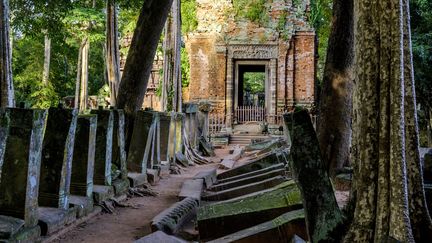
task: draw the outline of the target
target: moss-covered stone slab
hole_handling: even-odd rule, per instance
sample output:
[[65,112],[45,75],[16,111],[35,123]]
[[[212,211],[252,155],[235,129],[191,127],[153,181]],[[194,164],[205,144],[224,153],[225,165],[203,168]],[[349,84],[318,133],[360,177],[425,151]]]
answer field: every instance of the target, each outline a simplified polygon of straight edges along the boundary
[[223,243],[227,242],[244,243],[258,243],[267,242],[282,243],[293,242],[293,237],[295,242],[305,242],[296,235],[299,235],[303,238],[307,239],[307,235],[305,223],[304,210],[300,209],[286,213],[272,220],[232,234],[207,242],[210,243]]
[[70,197],[70,205],[76,209],[76,217],[78,218],[82,218],[88,215],[93,212],[94,207],[93,202],[93,198],[84,197],[80,196],[72,195]]
[[96,114],[98,118],[96,136],[95,158],[94,171],[94,184],[100,185],[104,185],[108,186],[112,185],[111,171],[112,167],[112,156],[113,140],[114,118],[114,112],[111,110],[103,110],[92,110],[90,114]]
[[87,198],[89,200],[93,201],[93,188],[94,184],[93,182],[94,168],[97,124],[97,115],[82,115],[78,116],[76,132],[76,140],[73,157],[72,166],[72,173],[70,191],[71,195],[79,196]]
[[254,171],[247,173],[241,174],[236,176],[230,177],[223,179],[217,180],[217,184],[227,183],[233,181],[239,180],[244,178],[251,177],[262,174],[270,172],[270,171],[283,169],[287,166],[286,165],[282,163],[267,167],[263,169]]
[[173,113],[175,112],[171,113],[171,121],[169,129],[168,148],[168,152],[167,150],[168,156],[168,160],[172,162],[175,162],[177,152],[181,152],[183,147],[183,125],[185,117],[184,114],[180,113]]
[[114,131],[113,138],[112,159],[112,163],[114,168],[120,171],[118,178],[112,178],[112,180],[119,179],[123,180],[127,180],[128,169],[127,168],[127,157],[125,147],[125,115],[123,110],[114,110],[114,128],[113,126]]
[[35,242],[39,240],[40,236],[40,226],[28,227],[24,227],[24,220],[6,216],[0,216],[0,242]]
[[222,173],[217,176],[218,180],[226,179],[227,178],[237,176],[243,174],[248,173],[266,168],[277,164],[284,163],[285,163],[285,159],[283,154],[284,152],[283,151],[279,152],[271,153],[260,158],[255,159],[245,164]]
[[75,141],[75,135],[77,123],[78,111],[59,108],[50,108],[48,111],[48,117],[43,144],[40,176],[39,197],[39,206],[57,208],[65,210],[69,208],[69,194],[71,181],[72,163],[73,153]]
[[138,187],[143,185],[147,183],[148,179],[147,178],[147,174],[137,173],[133,173],[129,172],[128,175],[129,182],[131,187]]
[[219,184],[213,186],[206,190],[217,192],[243,186],[250,184],[259,182],[279,176],[285,176],[286,172],[287,171],[283,168],[284,169],[274,170],[264,173],[248,177],[247,177],[232,181],[223,183],[217,183]]
[[234,199],[205,205],[199,208],[197,218],[200,235],[202,240],[209,240],[218,238],[265,222],[273,219],[281,215],[290,211],[302,208],[302,203],[300,191],[294,181],[288,181],[270,189]]
[[219,201],[226,200],[242,196],[256,192],[268,189],[280,184],[287,180],[282,176],[277,176],[272,178],[271,178],[257,182],[236,187],[216,192],[212,192],[208,191],[202,196],[202,200],[207,201]]
[[2,135],[0,153],[0,215],[8,216],[24,220],[24,227],[31,228],[37,225],[38,219],[38,194],[43,138],[46,125],[48,112],[44,110],[16,109],[9,108],[5,110],[0,110],[0,128]]
[[93,197],[95,204],[101,204],[101,203],[110,199],[114,198],[115,194],[114,189],[112,186],[108,186],[96,185],[94,187],[93,193]]
[[120,197],[118,196],[126,195],[127,194],[129,190],[130,184],[129,180],[119,179],[117,179],[112,182],[112,183],[114,190],[114,192],[115,196]]

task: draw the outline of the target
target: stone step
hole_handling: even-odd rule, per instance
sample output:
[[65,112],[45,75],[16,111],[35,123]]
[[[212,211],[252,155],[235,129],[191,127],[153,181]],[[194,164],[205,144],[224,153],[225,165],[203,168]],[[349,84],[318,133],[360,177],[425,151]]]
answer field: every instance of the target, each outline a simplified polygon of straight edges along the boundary
[[306,230],[305,221],[304,210],[300,209],[286,213],[272,220],[237,232],[208,242],[209,243],[241,242],[255,243],[268,242],[271,238],[271,242],[278,243],[294,242],[295,243],[305,243],[304,239],[308,238]]
[[240,179],[254,176],[262,174],[275,170],[277,170],[285,168],[285,164],[281,163],[279,164],[267,167],[263,169],[242,174],[235,176],[229,177],[225,179],[221,179],[217,181],[217,185],[219,184],[226,183],[231,181],[235,181]]
[[215,169],[211,169],[213,170],[202,171],[195,175],[193,179],[202,179],[204,180],[204,184],[205,188],[209,188],[210,187],[214,184],[217,183],[217,170]]
[[182,200],[186,198],[193,198],[199,201],[201,200],[201,195],[203,190],[204,180],[202,179],[191,179],[184,181],[180,192],[178,196],[179,199]]
[[185,241],[179,238],[167,234],[162,231],[157,231],[153,233],[142,238],[138,240],[134,241],[134,243],[158,243],[156,242],[163,243],[187,243],[187,241]]
[[256,183],[269,179],[279,176],[285,176],[286,172],[285,169],[278,169],[280,170],[275,170],[265,173],[252,176],[228,182],[222,183],[215,185],[208,189],[209,191],[220,192],[218,191],[228,190],[232,188],[243,186],[253,183]]
[[260,191],[268,189],[278,185],[286,181],[286,177],[278,176],[273,178],[272,178],[258,182],[236,187],[221,191],[217,192],[207,192],[202,198],[202,200],[207,201],[219,201],[231,199],[249,194]]

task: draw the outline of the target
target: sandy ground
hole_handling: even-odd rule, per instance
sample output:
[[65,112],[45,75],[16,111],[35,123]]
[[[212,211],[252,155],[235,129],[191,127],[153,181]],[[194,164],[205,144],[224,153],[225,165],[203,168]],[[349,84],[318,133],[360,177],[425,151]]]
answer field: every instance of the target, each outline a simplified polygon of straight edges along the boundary
[[184,180],[191,178],[200,171],[214,168],[217,164],[208,164],[210,165],[190,167],[180,175],[163,175],[159,184],[152,189],[160,194],[156,197],[139,197],[130,199],[125,202],[134,206],[134,208],[117,208],[115,214],[101,214],[80,225],[68,233],[62,236],[53,242],[69,243],[84,242],[88,243],[93,242],[109,242],[115,243],[132,242],[151,233],[150,224],[151,219],[168,207],[178,201],[177,196]]

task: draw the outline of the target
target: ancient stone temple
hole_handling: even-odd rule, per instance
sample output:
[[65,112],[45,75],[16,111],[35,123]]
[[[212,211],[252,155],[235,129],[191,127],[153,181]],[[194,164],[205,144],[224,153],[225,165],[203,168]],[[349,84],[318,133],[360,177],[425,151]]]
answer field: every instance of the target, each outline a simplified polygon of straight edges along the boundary
[[[198,26],[195,32],[188,35],[185,40],[190,60],[190,71],[191,77],[190,84],[185,93],[185,98],[192,102],[203,100],[208,100],[212,103],[213,113],[224,114],[227,128],[231,128],[231,124],[237,124],[249,121],[276,123],[283,112],[297,105],[312,107],[316,98],[315,75],[316,52],[315,39],[315,33],[307,21],[309,9],[308,1],[276,0],[266,2],[264,6],[260,5],[255,6],[247,1],[217,0],[197,0],[197,10]],[[254,94],[246,88],[247,77],[249,73],[261,74],[262,90]],[[239,6],[240,2],[244,2],[246,6]],[[252,16],[258,12],[259,16]]]

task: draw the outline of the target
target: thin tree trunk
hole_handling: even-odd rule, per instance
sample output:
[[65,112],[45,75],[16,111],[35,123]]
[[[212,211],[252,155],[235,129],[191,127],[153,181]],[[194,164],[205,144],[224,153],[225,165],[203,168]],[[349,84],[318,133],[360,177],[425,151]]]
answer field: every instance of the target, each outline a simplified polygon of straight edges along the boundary
[[353,82],[354,41],[353,24],[353,0],[334,0],[333,9],[332,31],[329,39],[328,48],[323,80],[323,87],[321,95],[320,110],[318,129],[318,137],[325,165],[329,173],[333,178],[339,168],[340,170],[349,159],[350,149],[351,127],[352,98]]
[[74,108],[76,109],[80,109],[80,90],[81,84],[82,66],[82,59],[84,44],[85,44],[83,40],[79,48],[79,52],[77,66],[77,75],[76,82],[75,93]]
[[428,119],[427,120],[428,136],[428,147],[432,147],[432,111],[428,106],[427,111],[428,114],[427,115]]
[[172,21],[172,16],[168,16],[165,26],[164,38],[163,47],[164,54],[163,73],[162,96],[162,112],[166,112],[168,108],[168,97],[171,80],[172,75],[171,74],[172,67],[171,63],[172,57],[172,28],[173,30]]
[[132,134],[133,122],[134,113],[142,107],[142,106],[152,68],[155,55],[159,40],[173,0],[146,0],[143,4],[128,54],[121,83],[120,84],[117,103],[117,107],[125,110],[126,117],[127,145],[129,145],[130,138]]
[[88,38],[85,38],[83,42],[82,56],[81,67],[81,82],[80,103],[80,111],[84,111],[88,109],[88,60],[89,56],[90,42]]
[[423,184],[418,149],[418,137],[415,110],[414,85],[412,71],[408,0],[372,0],[370,1],[355,1],[355,64],[356,85],[354,93],[353,138],[354,191],[352,197],[356,198],[353,220],[345,242],[386,242],[390,241],[409,242],[424,242],[432,237],[430,219],[425,204]]
[[120,81],[120,63],[119,59],[120,53],[119,54],[118,32],[117,13],[115,0],[107,0],[107,33],[106,56],[107,70],[108,78],[108,82],[111,90],[110,101],[112,107],[116,107],[118,89]]
[[173,111],[177,112],[181,111],[181,98],[179,94],[181,91],[181,33],[181,21],[180,4],[181,4],[180,0],[174,0],[172,9],[174,32],[173,38],[174,40],[174,53],[173,58],[174,68],[172,80],[173,80],[173,89],[174,93],[173,100]]
[[45,34],[45,43],[44,54],[44,66],[42,82],[44,86],[47,86],[49,81],[50,66],[51,52],[51,40],[48,35],[49,34]]
[[0,3],[0,107],[15,107],[14,89],[12,75],[11,54],[10,39],[9,32],[10,28],[9,23],[9,0],[1,0]]

